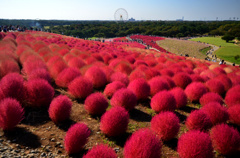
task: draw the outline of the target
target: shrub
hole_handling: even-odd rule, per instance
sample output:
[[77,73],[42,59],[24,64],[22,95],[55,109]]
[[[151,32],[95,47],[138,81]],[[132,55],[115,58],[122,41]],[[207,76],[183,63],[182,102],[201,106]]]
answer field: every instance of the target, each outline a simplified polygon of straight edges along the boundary
[[14,98],[21,102],[23,101],[24,97],[24,81],[23,77],[19,74],[15,73],[10,73],[2,78],[0,82],[0,88],[2,91],[3,96],[6,97]]
[[181,108],[186,106],[187,104],[187,96],[184,91],[184,90],[179,87],[176,87],[174,88],[170,91],[174,97],[176,101],[176,108]]
[[161,77],[154,77],[148,81],[148,83],[150,86],[150,92],[151,96],[153,96],[160,91],[165,90],[169,90],[169,86],[166,80]]
[[108,106],[108,101],[102,93],[96,92],[97,93],[90,94],[85,100],[84,107],[87,112],[92,115],[99,115],[103,114],[106,110]]
[[19,102],[15,99],[11,98],[6,98],[0,101],[0,128],[2,128],[4,130],[9,130],[13,129],[23,118],[24,116],[24,110],[21,106]]
[[68,88],[68,92],[76,98],[83,99],[84,99],[93,92],[93,86],[92,82],[88,79],[82,76],[76,78],[69,84]]
[[165,141],[171,140],[173,138],[177,135],[180,127],[179,122],[180,122],[178,117],[172,112],[163,112],[154,116],[151,121],[151,129],[156,133],[159,138]]
[[39,79],[43,79],[50,83],[51,83],[51,78],[49,73],[46,69],[40,68],[38,69],[37,69],[33,71],[29,74],[28,75],[28,80]]
[[135,94],[136,95],[138,100],[143,100],[147,99],[150,94],[150,87],[149,85],[144,79],[140,78],[141,79],[137,79],[129,83],[131,84],[128,85],[128,89],[132,90]]
[[180,158],[191,158],[195,157],[204,158],[212,158],[214,157],[212,144],[211,141],[211,140],[208,134],[197,130],[192,130],[194,131],[190,131],[180,136],[179,140],[178,141],[177,150],[179,154]]
[[240,104],[238,104],[233,106],[232,106],[228,108],[229,119],[230,121],[231,122],[235,124],[240,125]]
[[134,70],[134,72],[133,70],[129,76],[129,80],[132,81],[136,79],[141,78],[146,79],[145,73],[140,70]]
[[110,110],[105,113],[104,114],[101,118],[100,126],[100,130],[105,134],[109,136],[118,136],[125,133],[127,129],[129,121],[129,115],[127,111],[122,107],[114,107],[110,109]]
[[207,81],[205,85],[206,85],[206,86],[209,90],[209,91],[217,93],[221,96],[223,96],[225,93],[224,85],[219,81],[215,79],[211,79]]
[[129,82],[128,76],[125,74],[121,72],[116,72],[112,74],[110,78],[110,80],[111,82],[118,81],[122,82],[125,86],[128,86]]
[[106,145],[102,144],[94,146],[91,150],[88,151],[86,155],[83,156],[83,158],[117,158],[117,155],[114,150]]
[[149,80],[154,77],[159,76],[161,75],[159,71],[154,68],[148,68],[148,69],[144,71],[146,79],[147,80]]
[[91,67],[86,71],[85,76],[87,78],[91,81],[92,81],[93,85],[93,87],[97,88],[101,88],[105,86],[107,83],[107,78],[104,72],[99,68],[95,66],[94,66],[92,67]]
[[12,60],[0,60],[0,79],[6,75],[10,73],[20,73],[20,68],[17,62],[16,62]]
[[71,154],[80,152],[83,148],[84,146],[87,142],[91,132],[90,131],[86,124],[81,123],[77,123],[73,125],[68,129],[68,130],[65,137],[64,142],[65,149],[68,154]]
[[23,63],[23,69],[24,73],[28,75],[33,72],[37,69],[41,69],[39,68],[47,70],[47,66],[46,65],[42,60],[38,59],[34,61],[30,60],[28,60],[30,57]]
[[54,123],[58,123],[62,121],[66,121],[65,120],[69,119],[71,112],[72,104],[71,100],[66,96],[64,95],[60,95],[58,96],[52,100],[52,101],[48,110],[49,116]]
[[223,104],[223,100],[221,96],[217,93],[212,92],[208,92],[206,93],[201,97],[199,101],[202,106],[203,106],[211,102],[217,102],[222,105]]
[[165,75],[171,77],[175,76],[174,75],[174,72],[171,70],[167,68],[165,68],[160,71],[161,75]]
[[127,62],[120,62],[119,64],[114,67],[115,71],[123,73],[127,75],[128,75],[132,72],[132,68],[130,64]]
[[49,106],[53,98],[54,94],[54,90],[52,86],[45,80],[41,79],[35,79],[33,80],[29,80],[26,84],[27,96],[27,100],[32,106],[37,107],[45,106]]
[[132,134],[132,135],[127,141],[125,144],[124,149],[124,157],[127,158],[138,158],[142,157],[153,158],[161,157],[162,142],[156,137],[150,129],[140,129]]
[[212,123],[210,118],[206,113],[201,110],[194,110],[196,111],[192,111],[188,117],[187,117],[185,125],[186,125],[189,130],[195,130],[206,131],[210,128],[212,127]]
[[158,113],[162,112],[163,111],[174,111],[176,107],[176,101],[174,97],[171,92],[165,91],[161,91],[159,92],[155,95],[152,98],[150,104],[151,108]]
[[174,81],[173,81],[171,77],[167,76],[160,76],[163,78],[167,81],[170,89],[174,88],[175,86],[176,88],[176,85]]
[[56,79],[59,73],[63,71],[64,69],[68,67],[66,63],[62,60],[58,60],[60,61],[56,61],[50,68],[49,66],[49,71],[51,75],[52,78]]
[[224,86],[224,90],[227,91],[232,87],[232,81],[226,76],[228,75],[218,75],[216,78],[217,80],[221,82]]
[[112,106],[119,106],[123,107],[127,110],[131,110],[136,106],[137,102],[137,98],[135,94],[130,90],[126,88],[121,88],[123,89],[120,89],[114,93],[111,99],[111,101],[110,101]]
[[204,80],[200,75],[196,74],[191,74],[190,76],[192,80],[192,82],[200,82],[204,83],[205,81]]
[[186,73],[182,72],[178,72],[180,73],[175,74],[172,79],[173,79],[176,85],[177,86],[183,88],[181,89],[185,89],[192,81],[191,77]]
[[210,136],[213,144],[214,149],[222,154],[227,155],[235,154],[239,149],[240,145],[240,136],[238,131],[232,127],[231,127],[226,124],[220,124],[213,127],[210,132]]
[[59,73],[55,81],[56,85],[63,88],[69,87],[68,86],[71,82],[72,81],[77,77],[81,76],[81,75],[80,71],[76,68],[74,68],[68,67],[70,68],[66,68],[61,72]]
[[86,65],[86,64],[82,59],[77,57],[74,57],[68,61],[68,66],[71,67],[78,68],[79,69]]
[[203,95],[208,92],[208,90],[204,84],[200,82],[193,82],[187,86],[185,90],[185,92],[189,100],[192,101],[198,102],[199,100],[202,96]]
[[219,104],[220,103],[215,102],[211,102],[207,104],[201,109],[210,117],[210,118],[213,125],[217,125],[215,124],[226,122],[229,118],[229,116],[227,112],[227,109]]
[[235,86],[228,90],[228,92],[226,94],[225,98],[225,102],[229,108],[230,107],[233,106],[237,104],[240,104],[240,96],[239,98],[240,94],[240,85],[236,85],[238,86]]
[[125,84],[121,83],[123,82],[117,81],[113,81],[115,82],[110,83],[107,85],[106,86],[103,93],[104,93],[105,96],[111,98],[116,91],[122,88],[126,88]]

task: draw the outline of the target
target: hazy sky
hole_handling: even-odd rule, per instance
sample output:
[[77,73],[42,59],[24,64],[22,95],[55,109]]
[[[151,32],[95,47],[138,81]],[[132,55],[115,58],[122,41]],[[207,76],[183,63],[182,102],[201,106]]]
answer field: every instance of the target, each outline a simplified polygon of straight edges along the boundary
[[240,18],[240,0],[37,0],[0,0],[0,19],[55,19],[78,20],[114,20],[114,15],[115,11],[119,8],[123,8],[127,10],[129,18],[133,17],[137,20],[172,20],[181,19],[184,15],[184,20],[216,20],[216,16],[220,20],[229,20],[229,18],[233,19],[233,17]]

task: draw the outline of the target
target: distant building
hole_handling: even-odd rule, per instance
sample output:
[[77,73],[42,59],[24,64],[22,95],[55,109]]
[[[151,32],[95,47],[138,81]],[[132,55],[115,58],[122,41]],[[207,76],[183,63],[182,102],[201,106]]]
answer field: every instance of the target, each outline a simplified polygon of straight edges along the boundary
[[131,22],[135,21],[135,19],[131,17],[129,20],[129,21],[133,21]]
[[176,19],[176,21],[184,21],[184,17],[181,18],[183,19]]

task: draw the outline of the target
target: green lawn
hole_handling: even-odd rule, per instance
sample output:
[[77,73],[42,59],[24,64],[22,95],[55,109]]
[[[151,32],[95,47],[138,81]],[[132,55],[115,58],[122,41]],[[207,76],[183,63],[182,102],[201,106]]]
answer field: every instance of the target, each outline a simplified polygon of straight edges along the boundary
[[228,43],[225,41],[220,38],[222,37],[199,37],[201,38],[195,38],[190,40],[193,41],[198,41],[207,43],[212,44],[218,46],[222,46],[216,52],[217,57],[233,63],[240,64],[240,59],[236,60],[235,59],[234,57],[237,55],[240,55],[240,49],[239,45],[236,45],[232,42]]

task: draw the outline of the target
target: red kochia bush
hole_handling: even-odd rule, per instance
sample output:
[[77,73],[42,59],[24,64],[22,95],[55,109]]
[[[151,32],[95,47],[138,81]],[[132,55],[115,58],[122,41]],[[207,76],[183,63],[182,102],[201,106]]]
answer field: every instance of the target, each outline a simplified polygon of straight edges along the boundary
[[174,80],[175,84],[183,89],[185,89],[192,81],[191,77],[186,73],[182,72],[178,72],[180,73],[175,74],[172,79]]
[[213,102],[217,102],[222,105],[223,104],[223,100],[221,96],[219,94],[212,92],[208,92],[206,93],[201,97],[199,101],[202,106],[206,105],[208,103]]
[[69,84],[68,88],[68,92],[76,98],[83,99],[84,99],[93,92],[93,86],[92,82],[88,79],[82,76],[76,78]]
[[129,121],[129,115],[127,111],[122,107],[114,107],[110,109],[110,110],[105,113],[104,114],[101,118],[100,126],[100,130],[105,134],[109,136],[118,136],[125,133],[127,129]]
[[205,84],[206,86],[209,90],[209,91],[217,93],[221,96],[223,96],[225,92],[224,86],[221,82],[216,79],[212,79],[208,80]]
[[37,69],[33,71],[29,74],[28,74],[27,78],[28,76],[28,80],[37,79],[43,79],[49,82],[50,84],[51,82],[51,78],[49,73],[46,69],[40,68],[38,69]]
[[8,60],[0,60],[0,78],[1,78],[10,73],[20,73],[20,69],[18,63],[10,59]]
[[14,98],[21,102],[22,100],[23,102],[24,94],[24,81],[23,77],[19,74],[15,73],[10,73],[2,78],[0,82],[0,88],[2,91],[3,96],[6,97]]
[[193,82],[187,86],[185,90],[185,92],[187,96],[190,101],[194,101],[198,102],[199,100],[202,96],[203,95],[208,92],[208,90],[204,84],[200,82]]
[[101,88],[107,84],[107,78],[104,72],[99,68],[95,66],[91,67],[86,71],[85,76],[87,78],[91,81],[92,81],[93,85],[93,87],[97,88]]
[[226,103],[228,107],[234,106],[236,104],[240,104],[240,96],[239,98],[240,94],[240,85],[236,85],[238,86],[235,86],[228,90],[228,92],[226,94],[225,99],[225,103]]
[[126,88],[126,87],[122,82],[118,81],[113,81],[115,82],[110,83],[107,85],[106,86],[103,93],[104,93],[105,96],[111,98],[116,91],[122,88]]
[[161,91],[159,92],[155,95],[152,97],[150,105],[152,109],[158,113],[164,111],[174,111],[176,107],[176,101],[174,97],[171,92],[165,91]]
[[236,105],[229,107],[228,112],[229,116],[229,120],[233,123],[239,125],[240,125],[240,104],[236,104]]
[[102,144],[95,146],[90,150],[88,151],[86,155],[83,156],[83,158],[117,158],[117,155],[114,150],[106,145]]
[[232,86],[232,82],[228,77],[227,75],[219,75],[215,78],[220,81],[224,86],[225,91],[228,91]]
[[49,116],[54,123],[58,123],[65,120],[69,119],[71,111],[72,106],[72,102],[71,101],[67,96],[63,95],[59,95],[59,96],[53,99],[48,110]]
[[212,158],[214,157],[212,144],[209,136],[207,133],[201,132],[197,130],[192,130],[194,131],[190,131],[180,136],[179,140],[178,141],[177,150],[179,154],[180,158]]
[[77,57],[74,57],[68,61],[68,66],[70,67],[79,68],[79,69],[86,65],[86,64],[82,59]]
[[81,76],[81,75],[80,71],[76,68],[74,68],[68,67],[70,68],[66,68],[61,72],[59,73],[55,81],[55,82],[57,86],[65,88],[68,87],[68,86],[71,82],[72,81],[77,77]]
[[179,87],[176,87],[174,88],[170,91],[173,95],[176,101],[176,108],[181,108],[186,106],[187,104],[187,96],[184,91],[184,90]]
[[179,122],[180,122],[178,117],[172,112],[163,112],[154,116],[151,121],[151,129],[156,133],[159,138],[165,141],[171,140],[173,138],[177,135],[180,127]]
[[213,127],[210,132],[210,136],[213,144],[214,149],[224,155],[228,155],[235,154],[235,152],[239,151],[240,143],[240,136],[238,131],[232,127],[231,127],[226,124],[220,124]]
[[127,158],[159,158],[161,157],[162,143],[160,139],[156,137],[156,135],[149,129],[140,129],[132,134],[132,135],[127,141],[124,147],[124,157]]
[[128,85],[128,89],[132,90],[135,94],[136,95],[138,100],[143,100],[147,99],[150,94],[150,87],[149,85],[144,79],[140,78],[141,79],[136,79],[129,83],[131,84]]
[[219,104],[220,103],[215,102],[211,102],[207,104],[201,109],[210,117],[210,118],[213,125],[220,123],[222,123],[226,122],[229,118],[229,116],[227,112],[227,109]]
[[169,86],[166,80],[161,77],[157,76],[158,77],[154,77],[148,81],[148,83],[150,86],[150,92],[151,96],[153,96],[160,91],[165,90],[169,90]]
[[90,131],[86,124],[81,123],[77,123],[73,125],[68,129],[68,130],[65,137],[64,142],[65,149],[68,154],[71,154],[80,152],[83,148],[84,146],[87,142],[91,132]]
[[10,130],[14,128],[23,118],[24,113],[24,109],[21,106],[19,102],[15,99],[10,98],[6,98],[1,101],[0,102],[0,128],[2,128],[4,130]]
[[90,94],[85,100],[84,107],[87,112],[92,115],[99,115],[103,114],[106,110],[108,106],[108,102],[104,95],[101,93],[97,92],[97,93]]
[[114,93],[111,99],[111,105],[114,106],[119,106],[123,107],[127,110],[131,110],[136,106],[137,102],[137,98],[135,94],[130,90],[126,88],[121,88],[123,89],[120,89]]
[[41,79],[33,79],[35,80],[30,80],[26,83],[27,95],[27,99],[32,106],[37,107],[45,106],[49,106],[53,98],[54,94],[54,90],[52,86],[45,80]]
[[186,121],[186,125],[189,130],[198,130],[205,131],[212,127],[212,123],[210,118],[206,113],[201,110],[195,110],[194,112],[193,110],[187,118]]
[[121,83],[125,84],[125,86],[128,86],[129,82],[128,76],[125,74],[121,72],[116,72],[112,74],[110,78],[111,83],[112,82],[117,81],[123,82]]

